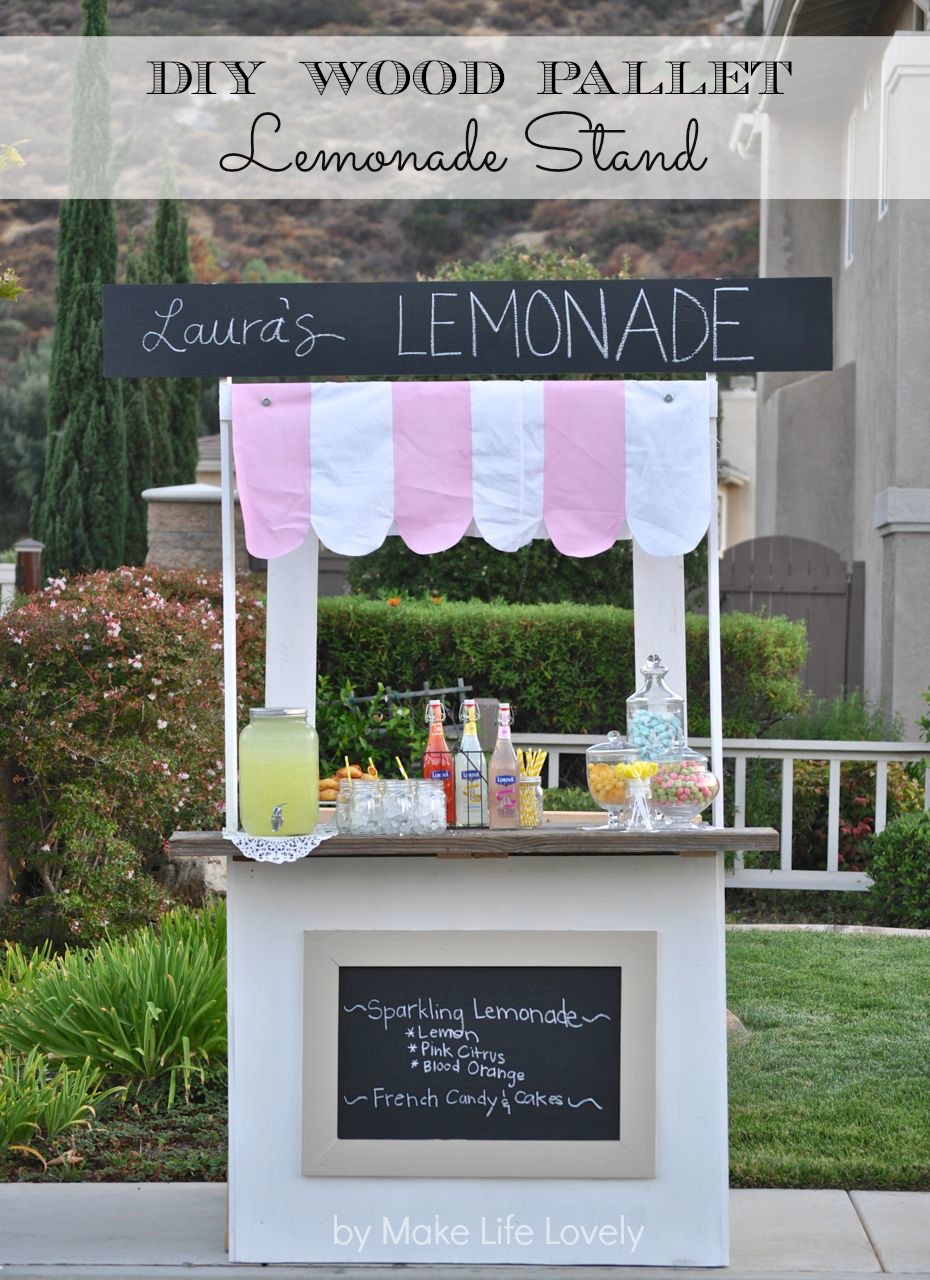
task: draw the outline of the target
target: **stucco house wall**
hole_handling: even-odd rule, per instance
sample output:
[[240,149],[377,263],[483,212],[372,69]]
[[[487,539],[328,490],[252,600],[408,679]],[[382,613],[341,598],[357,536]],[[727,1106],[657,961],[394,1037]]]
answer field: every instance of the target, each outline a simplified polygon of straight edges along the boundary
[[[759,378],[759,424],[756,513],[758,535],[791,534],[824,542],[847,560],[864,560],[866,571],[864,690],[901,718],[906,736],[917,736],[917,719],[927,708],[921,694],[930,687],[930,389],[930,201],[852,201],[768,201],[763,209],[760,270],[761,275],[830,275],[834,280],[835,372],[815,375],[768,374]],[[855,117],[853,151],[856,165],[878,165],[880,94],[873,85],[847,102],[847,121]],[[913,6],[895,4],[877,9],[871,30],[912,29]],[[847,146],[846,134],[837,137],[836,146]]]

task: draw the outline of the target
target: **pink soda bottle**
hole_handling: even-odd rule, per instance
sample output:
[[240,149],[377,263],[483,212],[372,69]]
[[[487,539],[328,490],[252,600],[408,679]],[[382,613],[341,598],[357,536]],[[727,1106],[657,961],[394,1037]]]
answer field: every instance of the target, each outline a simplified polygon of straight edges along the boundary
[[489,763],[489,828],[494,829],[519,829],[519,768],[515,750],[511,738],[512,715],[510,703],[500,703],[498,713],[498,738]]

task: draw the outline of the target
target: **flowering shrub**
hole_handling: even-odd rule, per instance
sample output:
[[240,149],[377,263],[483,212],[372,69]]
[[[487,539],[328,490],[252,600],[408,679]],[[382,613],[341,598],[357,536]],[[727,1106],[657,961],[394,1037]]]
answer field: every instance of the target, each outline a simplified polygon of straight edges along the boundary
[[[794,768],[793,809],[793,865],[798,869],[823,869],[826,865],[829,791],[829,765],[821,760],[796,760]],[[838,859],[840,870],[869,871],[870,849],[875,820],[875,764],[854,760],[841,766],[839,797],[839,836]],[[771,770],[763,780],[756,768],[754,786],[747,771],[747,818],[749,825],[780,825],[780,784]],[[890,763],[887,775],[887,814],[889,821],[901,815],[922,810],[923,785],[912,777],[904,764]]]
[[[121,931],[157,915],[163,906],[161,890],[144,870],[157,860],[166,838],[177,828],[217,828],[224,808],[221,608],[218,581],[202,574],[154,572],[139,568],[50,581],[49,587],[0,619],[0,760],[6,761],[6,797],[10,856],[17,879],[15,911],[20,936],[48,936],[73,943],[88,943],[105,931]],[[239,694],[242,707],[261,703],[263,612],[261,601],[240,595],[238,603]]]
[[[875,823],[875,765],[867,762],[849,762],[842,765],[839,804],[839,843],[838,858],[840,870],[869,871],[870,841]],[[827,764],[813,761],[798,761],[795,765],[795,848],[806,848],[814,866],[826,865],[829,777]],[[889,763],[887,775],[887,816],[889,821],[901,815],[922,810],[923,788],[902,763]],[[796,865],[805,865],[796,859]]]

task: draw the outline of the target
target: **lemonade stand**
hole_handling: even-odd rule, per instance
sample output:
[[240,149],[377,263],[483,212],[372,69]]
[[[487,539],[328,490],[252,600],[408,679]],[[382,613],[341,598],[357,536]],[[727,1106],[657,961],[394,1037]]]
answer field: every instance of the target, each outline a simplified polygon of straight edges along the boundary
[[[736,847],[717,796],[711,823],[657,831],[588,830],[550,822],[537,831],[458,830],[391,839],[340,835],[278,864],[246,857],[217,832],[184,837],[187,850],[229,854],[230,1159],[229,1255],[235,1262],[673,1265],[726,1266],[728,1243],[723,851]],[[828,281],[627,281],[355,286],[123,286],[107,291],[107,372],[138,376],[233,375],[220,384],[223,501],[227,828],[238,826],[233,462],[249,551],[268,561],[266,706],[315,708],[317,546],[360,556],[394,535],[424,555],[476,536],[505,551],[546,536],[568,555],[590,555],[633,536],[637,665],[661,651],[673,686],[685,695],[683,556],[707,534],[712,771],[722,773],[716,509],[716,373],[823,367],[831,360]],[[777,848],[775,832],[740,830],[739,849]],[[667,375],[651,382],[624,379],[631,370]],[[564,373],[613,375],[592,380],[554,380]],[[382,381],[324,381],[344,375],[376,375]],[[234,381],[298,375],[302,382]]]

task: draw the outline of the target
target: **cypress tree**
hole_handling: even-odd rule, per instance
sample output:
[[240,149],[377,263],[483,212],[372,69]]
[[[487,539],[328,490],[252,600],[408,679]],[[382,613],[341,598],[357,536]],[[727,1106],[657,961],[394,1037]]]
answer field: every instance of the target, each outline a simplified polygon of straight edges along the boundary
[[[109,86],[104,42],[83,42],[76,67],[71,172],[72,198],[62,203],[59,218],[56,299],[57,311],[49,380],[48,426],[43,481],[33,509],[34,532],[45,544],[44,561],[49,572],[116,568],[124,558],[128,499],[125,419],[121,383],[103,378],[102,325],[102,284],[116,281],[117,234],[112,200],[73,198],[75,192],[109,187],[110,171]],[[101,37],[107,35],[107,0],[82,0],[82,36]]]
[[[147,504],[141,497],[143,490],[161,481],[154,468],[155,445],[152,434],[149,407],[151,380],[128,379],[123,382],[123,395],[127,432],[127,472],[128,506],[126,529],[125,560],[127,564],[143,565],[147,552]],[[145,283],[144,247],[137,242],[127,254],[125,276],[127,283]]]
[[[156,450],[156,462],[163,484],[184,484],[194,481],[198,457],[200,386],[196,379],[171,379],[161,382],[150,398],[150,416]],[[172,193],[158,201],[153,226],[148,245],[146,279],[151,283],[190,283],[193,279],[188,246],[188,223],[183,205]]]

